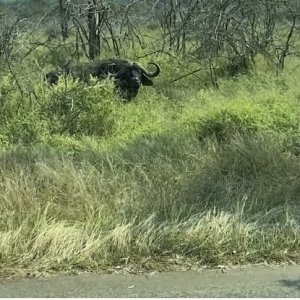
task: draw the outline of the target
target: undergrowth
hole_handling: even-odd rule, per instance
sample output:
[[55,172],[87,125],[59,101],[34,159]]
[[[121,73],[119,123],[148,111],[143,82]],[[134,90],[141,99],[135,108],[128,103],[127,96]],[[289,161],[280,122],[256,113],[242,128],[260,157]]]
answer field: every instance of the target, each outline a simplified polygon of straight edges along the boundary
[[[142,87],[136,99],[124,105],[113,92],[113,83],[109,80],[88,85],[66,78],[55,87],[49,88],[37,73],[30,83],[25,76],[18,78],[21,90],[15,87],[14,77],[3,74],[0,83],[0,148],[0,265],[3,272],[34,271],[65,271],[80,269],[93,271],[118,266],[141,269],[170,268],[210,265],[289,261],[299,261],[300,226],[299,129],[300,119],[299,110],[300,96],[296,80],[300,75],[287,71],[280,76],[258,71],[232,79],[221,79],[218,90],[207,88],[207,79],[199,80],[189,76],[170,84],[170,76],[180,76],[179,71],[162,56],[158,59],[163,71],[160,78],[155,79],[154,87]],[[25,74],[31,69],[29,64],[24,67]]]

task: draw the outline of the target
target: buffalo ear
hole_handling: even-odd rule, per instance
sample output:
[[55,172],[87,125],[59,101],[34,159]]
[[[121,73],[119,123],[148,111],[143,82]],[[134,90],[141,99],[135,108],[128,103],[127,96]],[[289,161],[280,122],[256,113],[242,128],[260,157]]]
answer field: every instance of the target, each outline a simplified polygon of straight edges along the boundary
[[147,86],[152,86],[153,84],[152,80],[151,80],[143,74],[142,73],[141,82],[142,80],[142,85]]

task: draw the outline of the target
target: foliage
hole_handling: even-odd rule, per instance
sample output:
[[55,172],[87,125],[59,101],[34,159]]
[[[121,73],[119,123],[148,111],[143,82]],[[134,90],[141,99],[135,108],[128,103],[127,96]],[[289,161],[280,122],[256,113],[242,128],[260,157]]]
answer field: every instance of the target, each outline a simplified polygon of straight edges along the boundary
[[[163,72],[154,82],[154,87],[141,87],[137,97],[129,103],[122,103],[115,93],[113,82],[108,80],[84,83],[62,76],[57,86],[47,86],[43,80],[44,74],[68,57],[72,57],[72,47],[75,37],[71,34],[64,44],[57,38],[37,46],[35,40],[47,41],[47,33],[39,31],[32,35],[22,36],[9,61],[1,60],[0,89],[0,215],[0,264],[2,269],[17,273],[21,269],[30,271],[69,270],[75,269],[94,270],[118,265],[135,268],[156,269],[165,266],[172,268],[171,261],[179,257],[176,262],[186,267],[191,260],[195,265],[235,264],[270,261],[296,261],[299,256],[299,199],[299,159],[300,147],[299,112],[300,96],[298,87],[299,59],[290,57],[282,74],[275,75],[272,68],[260,57],[255,57],[256,64],[251,72],[233,77],[226,75],[218,81],[218,89],[213,88],[208,70],[193,72],[199,68],[199,63],[174,50],[150,54],[136,43],[123,51],[132,59],[146,55],[138,60],[144,65],[151,60],[160,63]],[[153,38],[158,31],[156,27],[144,40],[151,45]],[[102,57],[112,56],[111,48],[104,46]],[[224,62],[219,57],[215,62],[221,68]]]
[[92,135],[103,136],[107,135],[112,130],[114,121],[110,115],[113,114],[113,110],[118,106],[114,103],[118,101],[114,95],[113,82],[105,82],[98,84],[94,79],[89,86],[83,83],[75,82],[70,78],[61,81],[60,84],[49,92],[49,101],[44,105],[43,110],[46,116],[50,121],[51,133],[62,133]]

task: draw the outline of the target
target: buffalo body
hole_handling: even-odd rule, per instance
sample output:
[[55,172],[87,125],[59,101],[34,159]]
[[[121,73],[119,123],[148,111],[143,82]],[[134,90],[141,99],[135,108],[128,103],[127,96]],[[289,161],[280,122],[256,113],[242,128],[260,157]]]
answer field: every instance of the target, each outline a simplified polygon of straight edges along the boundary
[[156,70],[152,73],[136,63],[132,63],[126,60],[116,59],[108,59],[94,62],[70,64],[61,69],[63,71],[52,71],[46,74],[45,79],[49,84],[57,84],[59,77],[63,74],[70,75],[75,79],[87,82],[91,76],[101,80],[109,76],[114,78],[116,88],[121,97],[126,100],[130,100],[136,96],[141,85],[148,86],[152,86],[153,84],[151,77],[155,77],[159,75],[161,70],[158,64],[153,62],[149,63],[155,66]]

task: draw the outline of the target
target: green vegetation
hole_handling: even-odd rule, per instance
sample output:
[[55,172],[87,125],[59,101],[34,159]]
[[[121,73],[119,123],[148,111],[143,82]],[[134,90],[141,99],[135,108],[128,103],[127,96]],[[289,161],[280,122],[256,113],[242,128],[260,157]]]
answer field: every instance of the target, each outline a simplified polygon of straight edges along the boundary
[[[228,45],[223,48],[208,35],[205,39],[215,45],[209,56],[205,54],[210,50],[202,40],[191,48],[193,53],[185,53],[192,43],[189,34],[182,34],[187,39],[179,45],[180,39],[173,39],[174,30],[170,30],[172,44],[164,41],[164,52],[155,48],[160,32],[157,24],[150,22],[144,39],[138,43],[136,37],[121,45],[119,56],[137,61],[146,66],[150,60],[161,64],[162,74],[154,80],[154,87],[142,87],[133,102],[123,104],[114,92],[113,82],[108,79],[100,82],[93,81],[88,85],[65,77],[54,87],[47,86],[42,78],[47,71],[76,55],[79,61],[87,60],[81,48],[74,54],[75,34],[71,32],[64,42],[58,29],[52,36],[50,25],[44,30],[29,32],[29,21],[20,32],[14,27],[26,21],[19,19],[15,22],[3,14],[0,24],[9,34],[0,35],[0,265],[3,274],[81,270],[96,271],[115,267],[139,270],[188,268],[207,265],[259,263],[264,262],[299,262],[300,248],[300,119],[299,58],[287,54],[290,48],[281,47],[283,59],[275,57],[281,41],[269,46],[270,39],[265,40],[264,56],[259,52],[263,44],[251,35],[253,45],[259,44],[254,53],[249,52],[247,38],[236,39],[246,43],[235,52],[229,47],[235,46],[228,29]],[[107,40],[101,51],[101,58],[114,56]],[[288,40],[287,46],[300,47]],[[238,34],[247,35],[247,30],[240,30]],[[224,42],[224,31],[218,38]],[[109,31],[109,37],[114,39],[113,31]],[[214,68],[221,73],[208,72]],[[199,72],[192,72],[203,66]]]
[[119,102],[109,81],[87,86],[68,79],[51,90],[38,78],[32,84],[37,98],[25,101],[9,76],[3,76],[0,83],[1,95],[1,117],[0,201],[0,265],[3,272],[67,270],[77,269],[94,270],[118,266],[147,269],[197,265],[214,265],[297,260],[300,245],[299,166],[299,92],[296,80],[299,75],[288,70],[281,77],[259,72],[221,81],[219,91],[195,86],[193,78],[189,77],[175,83],[166,83],[173,67],[162,57],[160,62],[164,71],[153,88],[143,88],[135,101],[125,104]]

